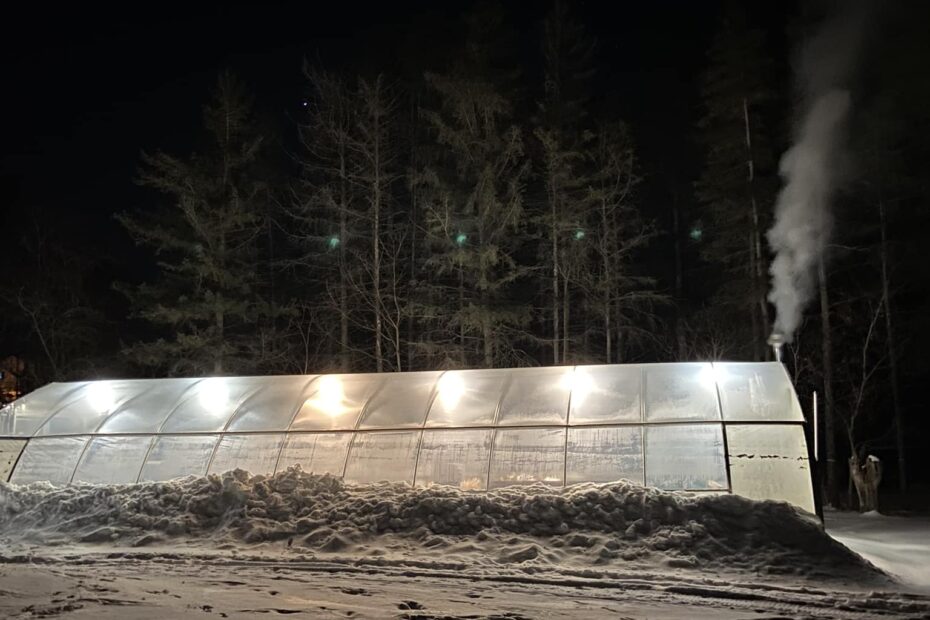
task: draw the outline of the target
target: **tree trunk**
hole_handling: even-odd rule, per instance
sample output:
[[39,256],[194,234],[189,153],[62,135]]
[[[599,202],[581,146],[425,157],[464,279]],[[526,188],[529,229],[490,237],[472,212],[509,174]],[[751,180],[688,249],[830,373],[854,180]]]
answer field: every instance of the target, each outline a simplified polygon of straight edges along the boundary
[[832,338],[827,280],[827,276],[824,262],[822,258],[818,265],[822,339],[823,387],[824,396],[823,411],[826,462],[825,483],[825,493],[828,504],[836,506],[839,492],[839,463],[837,459],[836,430],[835,421],[834,398],[832,379]]
[[558,365],[560,361],[560,293],[559,268],[557,210],[553,188],[550,182],[549,195],[551,207],[551,224],[550,231],[552,247],[552,279],[553,301],[553,364]]
[[673,218],[674,264],[675,271],[674,284],[674,298],[677,309],[675,325],[675,332],[678,361],[683,361],[686,356],[685,339],[681,305],[683,301],[683,274],[680,223],[680,218],[678,202],[678,193],[674,190],[673,197],[673,208],[672,212]]
[[766,275],[765,260],[762,248],[762,232],[760,224],[759,212],[755,196],[755,170],[752,146],[752,136],[747,99],[743,98],[743,109],[748,173],[747,177],[752,226],[750,241],[750,245],[752,272],[750,279],[752,283],[751,298],[754,331],[754,342],[753,347],[756,361],[768,356],[768,348],[763,345],[768,335],[769,325],[769,313],[766,295]]
[[339,223],[339,269],[340,273],[339,290],[339,321],[340,325],[339,352],[340,367],[343,372],[349,372],[349,332],[347,280],[347,271],[346,248],[348,240],[347,236],[348,198],[348,178],[347,174],[345,134],[343,132],[339,142],[339,182],[340,186]]
[[890,287],[889,260],[887,237],[887,224],[884,205],[880,200],[879,205],[881,237],[881,267],[885,322],[887,337],[886,347],[888,352],[891,389],[895,423],[899,486],[900,491],[905,492],[907,487],[903,417],[900,399],[896,345],[894,336]]
[[[374,142],[373,147],[373,177],[372,224],[372,254],[373,252],[372,276],[374,320],[374,336],[376,367],[377,372],[384,372],[384,363],[382,345],[382,298],[381,289],[380,224],[382,195],[381,166],[380,149],[381,145],[380,102],[376,104],[373,120],[374,124],[373,131]],[[376,91],[375,97],[380,96],[380,92]],[[380,91],[380,83],[376,86]]]
[[563,275],[562,279],[563,289],[562,301],[563,305],[562,320],[563,320],[562,337],[563,335],[562,360],[563,364],[568,364],[569,346],[569,318],[570,314],[569,309],[570,295],[569,297],[568,279]]

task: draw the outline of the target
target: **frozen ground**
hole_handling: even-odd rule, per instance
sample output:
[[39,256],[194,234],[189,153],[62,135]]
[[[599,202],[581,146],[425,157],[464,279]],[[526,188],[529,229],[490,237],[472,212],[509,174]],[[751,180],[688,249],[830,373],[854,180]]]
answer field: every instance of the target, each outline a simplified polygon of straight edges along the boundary
[[867,559],[876,566],[891,574],[909,587],[930,593],[930,517],[909,517],[887,516],[875,513],[860,514],[852,512],[828,511],[825,516],[826,527],[831,536]]
[[309,475],[294,469],[266,479],[238,472],[168,483],[121,486],[0,486],[0,616],[126,618],[292,616],[374,618],[769,618],[930,617],[930,595],[913,593],[825,534],[816,522],[786,505],[723,495],[693,497],[620,483],[555,490],[545,487],[511,488],[478,495],[449,488],[414,489],[394,483],[348,487],[335,478]]

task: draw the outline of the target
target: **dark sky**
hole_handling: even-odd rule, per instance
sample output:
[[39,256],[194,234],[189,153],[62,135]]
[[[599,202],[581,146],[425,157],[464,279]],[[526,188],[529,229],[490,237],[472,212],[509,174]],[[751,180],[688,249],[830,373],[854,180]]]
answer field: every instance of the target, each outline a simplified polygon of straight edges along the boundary
[[[0,212],[5,229],[14,231],[35,219],[52,221],[80,239],[79,244],[98,267],[89,279],[114,317],[125,316],[125,300],[111,290],[111,280],[134,281],[151,265],[151,257],[136,249],[111,215],[145,206],[158,198],[133,184],[141,150],[188,154],[201,131],[201,109],[221,69],[232,68],[254,91],[257,110],[284,163],[294,146],[305,86],[301,68],[305,57],[332,70],[386,73],[411,77],[427,69],[439,70],[457,51],[463,29],[463,14],[476,3],[456,0],[442,3],[422,1],[387,3],[262,3],[258,2],[136,3],[119,9],[75,3],[54,7],[33,4],[8,21],[0,44],[5,67],[1,117],[6,125],[0,150]],[[698,162],[688,144],[698,112],[696,82],[722,8],[720,3],[662,0],[646,3],[574,2],[572,11],[598,40],[598,103],[616,109],[631,126],[646,176],[644,199],[659,213],[667,214],[668,177],[690,184]],[[539,73],[539,31],[548,3],[507,2],[503,4],[518,47],[516,57],[524,74]],[[784,3],[751,7],[756,22],[767,26],[775,42],[784,34],[787,10]]]
[[[37,208],[65,216],[89,235],[108,235],[110,213],[133,207],[144,195],[131,184],[140,150],[189,151],[200,122],[200,109],[219,70],[229,66],[254,88],[259,109],[287,145],[303,89],[302,58],[320,59],[327,68],[354,67],[401,72],[420,59],[443,58],[460,29],[460,15],[469,2],[359,3],[191,3],[187,6],[138,2],[117,10],[77,2],[54,8],[38,4],[6,22],[2,44],[4,83],[2,102],[4,123],[0,188],[4,212],[21,215]],[[693,73],[698,69],[718,11],[713,4],[663,1],[616,7],[616,3],[577,3],[576,11],[599,39],[602,87],[608,104],[619,106],[638,133],[646,157],[682,140],[692,121],[688,105],[693,97]],[[529,9],[516,2],[507,5],[510,20],[531,46],[545,3]]]

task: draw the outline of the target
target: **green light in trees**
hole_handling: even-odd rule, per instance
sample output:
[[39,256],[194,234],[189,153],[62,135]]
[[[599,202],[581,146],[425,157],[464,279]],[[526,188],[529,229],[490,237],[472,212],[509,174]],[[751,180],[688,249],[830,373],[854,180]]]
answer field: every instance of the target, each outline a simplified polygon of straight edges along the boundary
[[339,237],[335,235],[332,236],[327,239],[327,244],[330,250],[334,250],[340,245],[341,241]]
[[701,228],[696,226],[691,229],[689,235],[692,240],[696,242],[702,240],[703,232]]
[[585,230],[578,228],[580,229],[576,229],[573,236],[576,241],[580,241],[584,238],[586,234]]
[[467,235],[461,232],[456,235],[454,240],[455,240],[456,245],[461,246],[462,246],[466,243],[467,239]]

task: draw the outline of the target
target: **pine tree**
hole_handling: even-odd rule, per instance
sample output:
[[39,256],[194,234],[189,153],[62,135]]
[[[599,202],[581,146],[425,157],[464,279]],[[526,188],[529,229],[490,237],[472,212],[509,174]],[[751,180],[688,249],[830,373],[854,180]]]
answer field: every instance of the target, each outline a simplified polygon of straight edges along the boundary
[[544,267],[549,277],[552,360],[554,364],[568,362],[571,336],[570,310],[572,306],[572,295],[577,287],[576,276],[585,273],[584,253],[576,251],[579,246],[577,237],[582,229],[583,190],[590,180],[586,177],[584,157],[587,147],[582,123],[586,116],[590,88],[589,83],[594,74],[593,55],[595,43],[571,17],[565,4],[556,0],[543,24],[544,94],[539,103],[534,132],[540,146],[541,163],[539,176],[544,187],[542,204],[537,217],[543,240],[541,247]]
[[420,176],[426,225],[431,254],[426,263],[438,274],[430,284],[427,320],[435,331],[432,346],[448,343],[446,364],[464,366],[480,364],[489,367],[523,362],[519,344],[532,309],[514,300],[513,285],[530,271],[516,258],[524,212],[523,193],[528,168],[521,131],[509,121],[510,105],[486,80],[462,75],[445,76],[430,74],[426,78],[440,101],[440,108],[423,114],[430,125],[442,160],[434,167],[425,169]]
[[167,201],[161,208],[148,212],[124,213],[116,216],[136,243],[153,249],[157,260],[158,276],[154,281],[134,287],[125,285],[120,287],[130,298],[136,316],[148,322],[158,339],[129,346],[125,352],[138,364],[172,374],[194,374],[248,372],[261,366],[262,321],[273,312],[264,299],[255,263],[258,240],[263,230],[263,202],[267,200],[267,187],[255,173],[263,138],[254,133],[251,122],[251,103],[241,83],[227,72],[220,76],[212,101],[204,108],[204,125],[210,140],[207,149],[184,158],[162,153],[144,154],[138,184],[158,190]]
[[646,245],[655,234],[654,225],[643,219],[634,201],[634,191],[640,180],[632,141],[624,124],[616,122],[599,126],[587,154],[587,162],[591,171],[589,184],[585,193],[584,219],[575,238],[576,253],[583,253],[584,261],[575,261],[583,270],[575,275],[584,294],[588,330],[598,336],[604,347],[594,358],[610,363],[624,361],[628,343],[655,335],[655,319],[651,309],[667,299],[655,290],[655,283],[651,278],[639,275],[633,269],[635,253]]
[[727,16],[710,50],[708,68],[703,78],[702,97],[704,112],[698,126],[704,153],[704,166],[696,187],[703,214],[703,227],[694,229],[703,244],[703,258],[720,269],[720,282],[715,299],[715,312],[732,317],[731,326],[749,325],[750,331],[735,328],[732,332],[738,343],[736,351],[760,360],[768,353],[765,344],[770,324],[767,301],[768,281],[768,262],[762,234],[768,227],[778,183],[775,167],[776,158],[768,132],[772,129],[766,115],[766,106],[775,99],[763,33],[750,27],[740,9],[734,9]]

